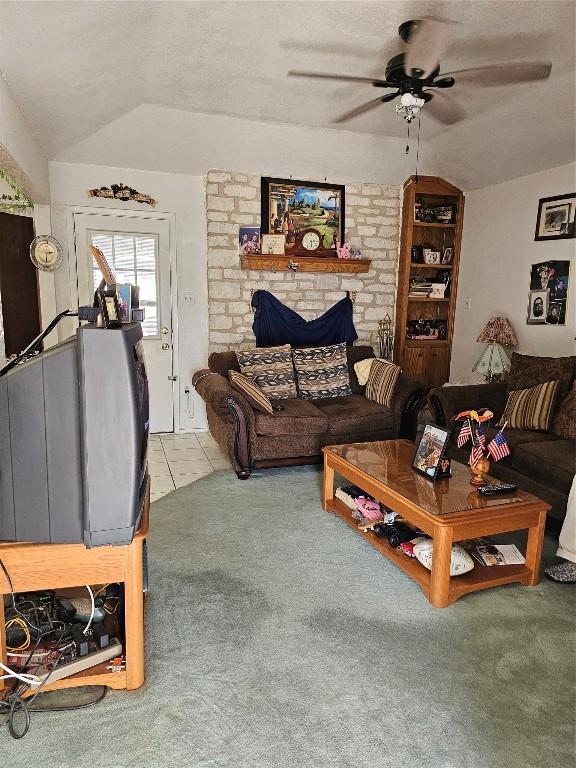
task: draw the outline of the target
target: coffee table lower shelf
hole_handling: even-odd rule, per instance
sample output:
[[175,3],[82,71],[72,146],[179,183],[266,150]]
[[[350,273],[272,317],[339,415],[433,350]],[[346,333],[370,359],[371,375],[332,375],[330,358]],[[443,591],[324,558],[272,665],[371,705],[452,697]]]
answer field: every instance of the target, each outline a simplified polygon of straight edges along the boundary
[[[452,603],[460,597],[465,594],[495,586],[518,582],[525,585],[529,584],[532,574],[530,569],[524,565],[493,566],[487,567],[475,563],[474,569],[462,575],[450,578],[448,597],[448,603]],[[417,560],[399,552],[389,544],[385,538],[378,538],[372,531],[365,532],[357,526],[356,521],[352,518],[349,508],[340,500],[335,497],[327,501],[327,511],[335,513],[339,517],[351,528],[364,538],[377,550],[394,563],[419,584],[426,597],[430,599],[431,572],[427,569]]]

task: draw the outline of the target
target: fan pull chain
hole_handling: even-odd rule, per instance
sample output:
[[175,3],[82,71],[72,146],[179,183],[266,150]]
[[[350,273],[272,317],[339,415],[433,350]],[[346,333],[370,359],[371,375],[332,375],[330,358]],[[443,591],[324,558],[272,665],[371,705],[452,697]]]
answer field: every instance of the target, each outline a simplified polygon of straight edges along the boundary
[[416,179],[416,183],[418,180],[418,169],[419,157],[420,139],[421,117],[420,113],[419,112],[418,119],[418,126],[417,141],[416,164],[416,174],[415,172]]
[[408,155],[409,153],[410,130],[410,122],[407,122],[407,144],[405,150],[405,154]]

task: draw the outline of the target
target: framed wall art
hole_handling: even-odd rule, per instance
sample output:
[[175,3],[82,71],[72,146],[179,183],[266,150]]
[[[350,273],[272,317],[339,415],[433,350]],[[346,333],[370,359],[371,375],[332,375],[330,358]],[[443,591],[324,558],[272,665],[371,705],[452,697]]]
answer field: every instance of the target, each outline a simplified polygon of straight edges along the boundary
[[285,235],[286,248],[287,252],[295,244],[298,233],[312,228],[324,235],[324,245],[328,248],[333,248],[335,238],[344,243],[345,186],[341,185],[325,183],[263,177],[261,181],[261,227],[263,233]]
[[531,268],[527,324],[562,325],[566,325],[566,309],[567,305],[570,274],[570,260],[550,261],[533,264]]
[[535,241],[553,240],[575,238],[576,193],[569,194],[540,199],[539,203],[535,235]]

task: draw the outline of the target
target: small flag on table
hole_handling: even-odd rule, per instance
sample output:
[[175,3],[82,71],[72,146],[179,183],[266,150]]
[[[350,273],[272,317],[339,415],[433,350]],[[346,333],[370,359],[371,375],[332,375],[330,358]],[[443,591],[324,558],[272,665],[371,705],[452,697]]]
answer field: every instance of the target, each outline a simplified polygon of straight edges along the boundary
[[469,463],[471,466],[475,464],[483,458],[483,448],[479,445],[477,446],[473,445],[470,456]]
[[481,448],[484,448],[486,441],[486,437],[483,425],[479,423],[476,429],[476,434],[477,442]]
[[457,444],[460,448],[471,438],[472,434],[470,423],[469,419],[466,419],[463,423],[459,434],[457,440]]
[[488,444],[487,449],[489,453],[496,462],[510,454],[510,450],[502,430],[500,430],[495,436],[492,441]]

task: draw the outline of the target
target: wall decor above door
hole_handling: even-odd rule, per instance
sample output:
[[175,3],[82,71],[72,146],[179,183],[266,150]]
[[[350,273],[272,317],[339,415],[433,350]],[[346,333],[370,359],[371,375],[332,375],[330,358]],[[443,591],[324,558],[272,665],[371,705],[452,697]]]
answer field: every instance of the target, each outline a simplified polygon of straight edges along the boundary
[[149,195],[140,192],[122,183],[113,184],[109,187],[101,187],[88,190],[89,197],[95,197],[117,199],[124,201],[132,201],[147,204],[153,207],[156,205],[156,200]]

